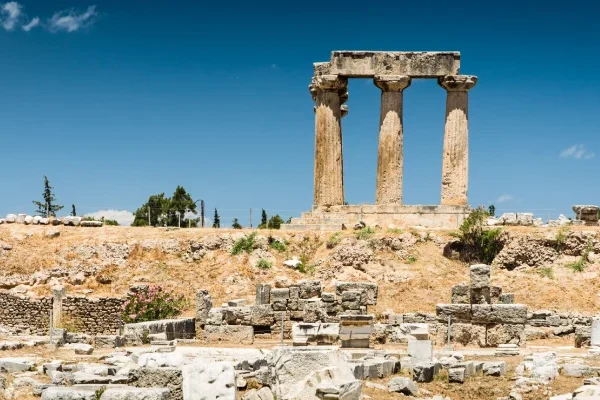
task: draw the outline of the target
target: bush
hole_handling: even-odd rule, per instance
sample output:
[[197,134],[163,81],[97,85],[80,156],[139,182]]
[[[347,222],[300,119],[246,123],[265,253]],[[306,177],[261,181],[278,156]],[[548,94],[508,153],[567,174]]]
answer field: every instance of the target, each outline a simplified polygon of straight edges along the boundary
[[375,232],[372,228],[368,227],[365,227],[357,232],[356,235],[357,239],[362,240],[367,240],[372,237],[375,233]]
[[337,232],[330,236],[327,241],[326,244],[327,249],[332,249],[336,246],[341,242],[343,238],[341,232]]
[[231,251],[231,255],[236,255],[243,252],[250,253],[256,248],[255,238],[257,233],[252,233],[247,235],[243,238],[238,239],[234,244]]
[[103,219],[103,220],[104,225],[111,226],[119,226],[120,224],[115,220],[107,219]]
[[409,264],[413,264],[416,263],[417,259],[415,256],[411,255],[407,257],[405,261]]
[[543,277],[550,278],[548,279],[553,279],[554,277],[554,271],[552,267],[543,267],[539,270],[539,274]]
[[564,249],[565,242],[570,230],[569,226],[561,226],[558,230],[556,235],[555,242],[555,248],[558,253],[562,253]]
[[399,228],[388,228],[387,231],[388,233],[397,234],[402,234],[403,232],[403,230]]
[[566,267],[573,270],[575,272],[583,272],[585,268],[585,261],[583,257],[581,257],[578,261],[571,263],[566,264]]
[[269,260],[262,258],[261,258],[258,263],[257,266],[259,268],[265,270],[267,269],[271,269],[273,265]]
[[480,207],[471,212],[461,225],[458,233],[455,234],[459,241],[461,246],[461,258],[469,262],[474,261],[489,264],[503,248],[503,244],[500,238],[501,228],[490,229],[485,226],[486,219],[489,217],[488,211]]
[[128,296],[127,300],[123,304],[122,318],[125,323],[130,323],[157,320],[171,318],[180,314],[186,306],[186,302],[183,295],[177,296],[159,286],[149,286],[148,288],[140,290]]
[[287,247],[285,243],[278,240],[274,240],[270,242],[269,247],[280,252],[285,252],[287,249]]

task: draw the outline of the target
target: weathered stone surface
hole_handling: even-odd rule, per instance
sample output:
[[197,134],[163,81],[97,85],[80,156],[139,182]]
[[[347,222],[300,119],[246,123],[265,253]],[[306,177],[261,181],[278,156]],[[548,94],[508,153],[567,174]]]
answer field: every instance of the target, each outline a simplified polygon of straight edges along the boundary
[[270,304],[265,304],[263,305],[259,305],[251,306],[251,325],[256,326],[271,326],[274,322],[274,311]]
[[572,399],[591,400],[600,398],[600,385],[584,385],[575,390],[572,395]]
[[28,357],[7,357],[3,358],[0,358],[0,369],[10,373],[15,372],[28,371],[34,368],[35,362],[34,358]]
[[224,320],[224,312],[223,308],[211,308],[208,315],[206,323],[206,325],[222,325]]
[[[447,91],[446,108],[446,115],[442,169],[442,184],[441,205],[467,205],[468,169],[468,90],[475,86],[478,77],[461,75],[448,75],[437,79],[439,83]],[[473,287],[473,278],[470,285]],[[475,285],[480,284],[476,280]]]
[[304,281],[301,281],[298,286],[299,290],[299,299],[309,299],[315,297],[320,297],[322,291],[321,282],[317,280],[308,280]]
[[163,388],[146,388],[124,387],[107,387],[105,391],[102,394],[99,400],[165,400],[169,399],[169,389]]
[[525,325],[521,324],[489,324],[485,327],[487,328],[486,337],[486,345],[489,347],[494,347],[499,345],[508,343],[520,346],[524,346],[526,342],[526,338]]
[[452,287],[452,291],[451,304],[470,304],[470,290],[469,285],[462,283]]
[[481,289],[490,287],[490,280],[491,270],[490,266],[483,264],[478,264],[470,266],[470,288],[475,289]]
[[434,77],[457,74],[460,66],[460,52],[400,52],[392,51],[388,52],[382,51],[333,51],[330,62],[314,64],[315,74],[336,74],[351,77],[372,77],[376,75],[405,75],[417,77]]
[[566,376],[577,377],[583,377],[592,376],[594,372],[592,370],[588,365],[577,363],[579,364],[570,363],[562,365],[562,374]]
[[129,385],[137,387],[149,387],[168,388],[169,390],[168,400],[180,400],[182,397],[182,372],[180,368],[167,367],[159,368],[140,367],[132,369],[129,372],[128,381]]
[[364,305],[377,305],[378,289],[378,285],[374,283],[358,282],[337,282],[336,285],[336,296],[341,297],[343,292],[348,291],[359,291],[364,293]]
[[252,326],[232,325],[206,325],[204,329],[204,336],[207,341],[212,342],[227,342],[245,344],[253,344],[254,340],[254,332]]
[[586,225],[594,226],[598,226],[598,215],[599,207],[594,205],[574,205],[572,208],[578,220],[584,221]]
[[525,324],[527,320],[527,306],[520,304],[497,304],[493,305],[473,304],[471,308],[472,315],[471,316],[473,322],[482,323],[493,323],[516,324]]
[[454,383],[464,383],[466,379],[465,372],[465,368],[463,367],[453,367],[448,370],[448,376],[449,382]]
[[504,376],[506,373],[506,362],[502,361],[497,361],[495,362],[484,362],[482,368],[484,375],[495,376]]
[[430,363],[418,363],[413,366],[413,380],[425,383],[433,381],[435,374],[435,367],[434,363],[428,362]]
[[96,335],[94,338],[94,348],[108,348],[123,347],[125,344],[125,339],[123,336],[113,335]]
[[353,381],[339,383],[327,382],[318,384],[315,394],[318,399],[325,400],[341,399],[354,400],[362,400],[362,382],[357,380]]
[[395,377],[390,380],[388,384],[389,390],[391,392],[396,392],[401,393],[408,396],[415,396],[419,393],[417,385],[409,378],[401,377]]
[[102,221],[88,220],[82,220],[79,224],[83,227],[101,227],[103,226],[103,222]]
[[437,317],[440,322],[447,322],[450,316],[452,322],[466,322],[471,321],[471,304],[436,304],[436,313]]
[[197,290],[196,295],[196,312],[195,316],[196,320],[196,325],[202,327],[209,322],[208,321],[209,313],[213,306],[211,297],[208,290]]
[[183,388],[183,400],[201,399],[210,399],[235,400],[237,390],[235,376],[235,372],[232,364],[224,362],[215,362],[209,363],[199,360],[197,360],[191,364],[182,366]]
[[141,340],[141,338],[148,335],[164,334],[167,340],[195,338],[195,318],[182,318],[180,319],[168,319],[126,324],[124,326],[124,335],[130,340]]
[[271,289],[270,285],[266,284],[257,284],[256,287],[256,302],[255,300],[256,305],[270,304],[270,289]]
[[41,400],[98,400],[96,394],[95,388],[83,388],[61,387],[49,387],[43,391],[41,396]]
[[[486,347],[486,326],[481,324],[459,323],[451,324],[451,342],[459,343],[464,346],[471,346]],[[440,324],[437,331],[436,338],[436,343],[439,345],[447,343],[447,325]]]

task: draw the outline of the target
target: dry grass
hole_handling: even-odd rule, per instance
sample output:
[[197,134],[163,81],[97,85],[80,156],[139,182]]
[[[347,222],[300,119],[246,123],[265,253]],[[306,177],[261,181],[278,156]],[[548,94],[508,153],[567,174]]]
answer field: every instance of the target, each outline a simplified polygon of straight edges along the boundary
[[[103,260],[94,257],[84,261],[76,250],[76,246],[106,243],[127,243],[132,247],[124,266],[106,265],[100,274],[108,277],[113,281],[109,284],[101,284],[89,277],[83,285],[67,287],[68,293],[81,293],[85,290],[92,290],[94,295],[123,296],[131,284],[138,283],[160,284],[186,296],[191,304],[186,314],[192,314],[195,290],[201,288],[210,290],[216,305],[233,298],[246,298],[252,302],[255,283],[272,281],[277,276],[284,276],[293,281],[310,278],[323,280],[330,290],[336,280],[362,280],[375,281],[380,284],[379,303],[373,309],[377,314],[391,308],[397,312],[434,312],[436,304],[449,302],[451,286],[468,280],[468,266],[458,261],[445,259],[440,246],[431,241],[422,241],[409,250],[410,261],[391,251],[378,252],[376,256],[382,263],[365,266],[364,271],[317,262],[326,258],[338,248],[327,249],[326,243],[332,232],[296,233],[272,231],[273,236],[287,239],[290,243],[286,252],[270,251],[275,259],[273,269],[263,270],[250,266],[248,254],[233,256],[223,251],[209,252],[202,260],[189,263],[182,259],[182,252],[169,254],[157,249],[146,249],[139,244],[145,240],[160,240],[177,239],[184,250],[190,240],[197,240],[206,235],[229,232],[239,233],[239,230],[185,229],[170,231],[154,228],[104,227],[100,229],[87,228],[0,225],[0,240],[13,246],[13,250],[0,252],[0,270],[3,274],[30,273],[59,266],[102,265]],[[514,293],[517,302],[526,304],[532,309],[547,308],[594,313],[599,307],[600,265],[588,264],[584,273],[575,273],[559,264],[554,266],[554,278],[545,278],[533,269],[522,271],[492,270],[492,284],[502,286],[505,293]],[[317,265],[314,274],[303,274],[283,266],[283,260],[303,254]],[[537,228],[508,228],[516,232],[548,235],[550,231]],[[51,288],[43,285],[35,288],[38,295],[48,295]],[[47,239],[45,232],[58,229],[61,233],[59,238]],[[380,231],[375,236],[395,236],[401,233]],[[448,231],[431,231],[434,235],[447,237]],[[341,237],[354,237],[354,231],[343,231]],[[599,228],[573,227],[573,230],[587,230]],[[268,235],[269,231],[259,231],[259,235]]]

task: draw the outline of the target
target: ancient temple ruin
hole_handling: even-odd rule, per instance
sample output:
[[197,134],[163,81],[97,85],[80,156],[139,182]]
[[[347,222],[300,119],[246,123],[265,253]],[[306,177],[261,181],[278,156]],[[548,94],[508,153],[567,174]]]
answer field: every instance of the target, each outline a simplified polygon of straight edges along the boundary
[[[418,225],[429,227],[456,228],[468,212],[467,194],[468,184],[468,91],[475,86],[478,77],[470,75],[459,75],[460,52],[399,52],[333,51],[330,62],[314,63],[314,74],[309,89],[315,103],[315,140],[314,201],[312,211],[292,220],[286,229],[337,229],[363,221],[368,225],[395,226]],[[403,93],[410,85],[413,79],[434,78],[447,92],[441,187],[441,200],[439,205],[404,205],[402,200],[403,174]],[[342,146],[342,119],[349,111],[344,104],[348,98],[348,78],[372,78],[374,83],[381,91],[381,101],[375,205],[346,205],[344,197],[343,155]]]

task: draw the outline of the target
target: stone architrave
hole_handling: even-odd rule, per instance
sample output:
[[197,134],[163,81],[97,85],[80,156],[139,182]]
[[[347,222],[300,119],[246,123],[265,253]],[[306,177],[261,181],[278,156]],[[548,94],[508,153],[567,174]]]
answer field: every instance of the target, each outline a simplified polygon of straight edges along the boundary
[[342,115],[341,106],[347,98],[347,78],[336,75],[324,75],[314,77],[309,89],[316,103],[315,116],[315,159],[314,182],[314,206],[344,205],[343,164],[341,119]]
[[65,288],[61,285],[57,285],[52,288],[52,295],[53,299],[52,306],[53,306],[52,325],[53,328],[62,328],[63,321],[62,320],[62,301],[66,294]]
[[376,204],[402,204],[403,160],[403,92],[411,83],[411,78],[407,76],[384,75],[374,77],[374,84],[382,90],[381,98],[380,122],[376,187]]
[[476,85],[478,77],[465,75],[449,75],[438,79],[438,83],[447,91],[445,128],[443,151],[441,205],[467,205],[468,171],[468,91]]

